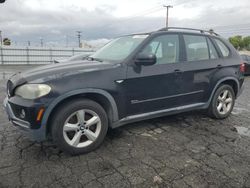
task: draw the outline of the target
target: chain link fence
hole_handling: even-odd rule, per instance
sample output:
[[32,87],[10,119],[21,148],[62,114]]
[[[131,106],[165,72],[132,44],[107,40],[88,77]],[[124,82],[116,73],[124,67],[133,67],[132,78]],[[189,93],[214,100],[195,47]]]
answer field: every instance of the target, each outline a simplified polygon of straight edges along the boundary
[[0,47],[0,65],[31,65],[48,64],[52,63],[55,59],[65,59],[74,55],[81,54],[85,54],[87,55],[93,53],[93,50],[88,50],[80,48],[46,48],[26,47]]

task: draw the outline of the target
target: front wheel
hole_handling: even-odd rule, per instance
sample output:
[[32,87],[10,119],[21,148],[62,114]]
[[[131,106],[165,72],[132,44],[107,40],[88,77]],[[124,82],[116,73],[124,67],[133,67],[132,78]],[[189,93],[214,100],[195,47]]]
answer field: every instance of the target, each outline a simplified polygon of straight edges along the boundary
[[103,141],[106,135],[108,128],[108,121],[107,116],[103,108],[97,103],[91,100],[83,99],[85,100],[80,99],[78,100],[71,101],[59,107],[59,109],[55,112],[53,121],[52,126],[52,136],[53,140],[57,145],[60,149],[73,155],[78,154],[86,153],[91,151],[97,148]]
[[208,110],[210,116],[217,119],[223,119],[228,117],[233,109],[235,102],[235,95],[234,91],[230,85],[221,85],[216,91],[213,97]]

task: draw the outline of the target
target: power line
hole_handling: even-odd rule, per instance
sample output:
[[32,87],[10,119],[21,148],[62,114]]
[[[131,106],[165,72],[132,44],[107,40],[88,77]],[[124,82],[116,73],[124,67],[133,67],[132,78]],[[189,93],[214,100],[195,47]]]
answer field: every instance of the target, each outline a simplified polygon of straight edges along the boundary
[[[162,10],[162,7],[159,2],[159,5],[156,6],[149,9],[147,9],[141,12],[131,16],[125,18],[125,19],[129,19],[136,18],[140,16],[143,16],[151,13],[154,12],[161,10]],[[180,6],[178,5],[186,4],[184,3],[177,3],[179,4],[174,4],[174,6]],[[169,8],[173,8],[173,6],[171,7]]]
[[223,29],[215,29],[218,31],[235,31],[246,30],[250,30],[250,25],[249,27],[235,28],[231,28],[225,29],[227,28]]
[[148,15],[155,12],[163,10],[162,9],[162,7],[158,7],[157,9],[153,9],[149,11],[145,12],[145,10],[142,15],[142,13],[138,14],[135,15],[137,16],[125,17],[127,18],[122,18],[118,20],[114,23],[102,25],[104,26],[101,26],[107,28],[114,25],[118,23],[119,24],[121,24],[125,22],[129,21],[133,19],[139,18],[143,16]]
[[141,16],[146,15],[159,10],[160,9],[162,9],[162,6],[161,8],[158,4],[158,6],[153,7],[149,9],[142,11],[136,14],[132,15],[128,17],[125,17],[125,20],[130,19],[136,18]]
[[216,33],[223,34],[239,34],[237,35],[242,34],[248,34],[249,36],[250,30],[247,31],[232,31],[226,32],[228,31],[222,32],[218,32]]
[[244,26],[250,26],[250,23],[243,23],[245,24],[241,24],[227,25],[213,26],[213,28],[224,28],[231,27]]
[[146,11],[137,14],[134,16],[124,18],[119,20],[120,21],[126,21],[137,18],[143,16],[156,12],[162,10],[162,7],[157,7],[159,8],[156,8],[149,10],[145,12]]

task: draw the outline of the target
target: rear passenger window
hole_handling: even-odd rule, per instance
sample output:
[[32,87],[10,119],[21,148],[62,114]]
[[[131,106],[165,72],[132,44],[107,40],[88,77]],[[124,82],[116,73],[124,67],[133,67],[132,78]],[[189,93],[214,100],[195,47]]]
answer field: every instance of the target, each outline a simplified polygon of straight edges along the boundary
[[217,44],[223,56],[224,57],[228,57],[230,53],[230,52],[227,46],[221,41],[217,39],[215,39],[215,41]]
[[206,38],[202,36],[184,35],[185,47],[186,45],[187,60],[190,61],[208,60],[209,58],[209,52],[207,44]]

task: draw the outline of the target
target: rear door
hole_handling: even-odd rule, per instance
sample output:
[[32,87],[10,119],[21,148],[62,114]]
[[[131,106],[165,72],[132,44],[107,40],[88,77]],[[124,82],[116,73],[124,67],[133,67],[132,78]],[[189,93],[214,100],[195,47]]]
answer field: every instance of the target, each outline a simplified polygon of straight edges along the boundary
[[186,56],[185,61],[181,69],[183,73],[182,76],[182,83],[181,92],[183,95],[181,101],[182,101],[182,105],[186,105],[198,103],[203,103],[207,101],[210,95],[211,79],[216,72],[218,67],[221,65],[221,60],[210,38],[203,35],[189,34],[183,34],[183,40]]

